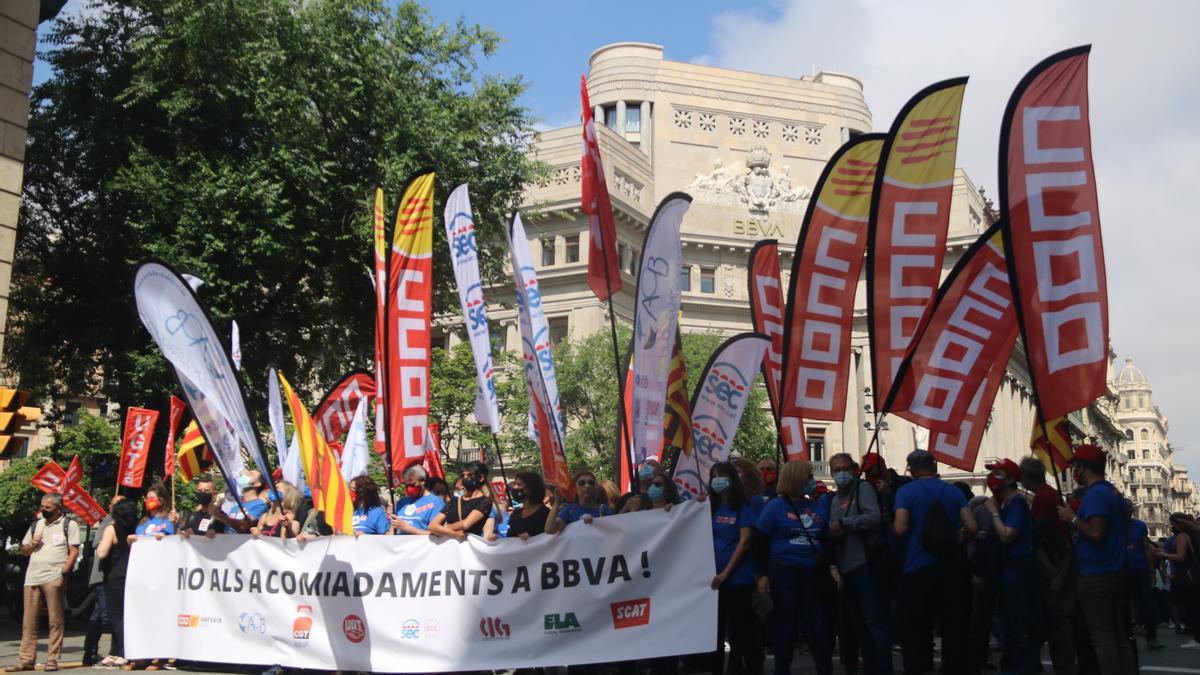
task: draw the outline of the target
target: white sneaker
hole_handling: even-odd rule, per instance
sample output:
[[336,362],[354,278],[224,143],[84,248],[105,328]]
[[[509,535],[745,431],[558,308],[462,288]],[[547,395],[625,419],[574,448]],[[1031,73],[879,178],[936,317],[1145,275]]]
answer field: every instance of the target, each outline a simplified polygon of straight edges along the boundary
[[1181,648],[1186,649],[1200,649],[1200,643],[1193,639],[1181,645]]

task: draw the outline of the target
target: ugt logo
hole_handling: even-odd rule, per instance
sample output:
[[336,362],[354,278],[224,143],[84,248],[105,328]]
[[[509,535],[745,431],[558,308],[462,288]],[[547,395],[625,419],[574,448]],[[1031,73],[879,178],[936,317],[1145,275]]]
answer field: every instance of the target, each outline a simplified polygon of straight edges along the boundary
[[511,634],[510,626],[498,617],[485,617],[480,619],[479,626],[480,632],[484,640],[508,640]]
[[544,615],[544,629],[546,633],[555,633],[576,632],[581,630],[581,626],[575,614],[571,612],[563,614],[554,613]]

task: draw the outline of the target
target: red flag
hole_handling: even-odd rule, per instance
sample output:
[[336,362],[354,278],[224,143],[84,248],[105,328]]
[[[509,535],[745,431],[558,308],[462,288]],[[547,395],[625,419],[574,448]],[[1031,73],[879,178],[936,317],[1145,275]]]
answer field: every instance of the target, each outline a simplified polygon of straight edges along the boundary
[[770,344],[763,362],[763,374],[771,408],[776,420],[778,434],[788,460],[807,458],[802,421],[795,416],[781,416],[778,397],[782,379],[782,355],[784,347],[784,328],[785,306],[779,264],[777,240],[764,240],[757,243],[751,251],[749,269],[750,308],[754,331],[769,337]]
[[393,475],[399,473],[413,460],[420,460],[424,455],[429,405],[430,352],[430,324],[432,304],[432,250],[434,174],[430,172],[419,175],[408,184],[402,196],[396,217],[387,275],[386,356],[385,370],[386,435]]
[[828,162],[817,184],[800,231],[794,255],[785,322],[782,386],[780,392],[781,414],[790,417],[841,421],[845,415],[855,294],[862,266],[874,179],[884,138],[883,134],[864,134],[843,145]]
[[142,485],[154,428],[159,415],[158,411],[135,407],[130,407],[127,414],[118,473],[118,484],[125,487],[137,488]]
[[82,477],[82,467],[78,455],[74,455],[65,473],[66,482],[69,484],[74,483],[79,483]]
[[897,116],[885,142],[871,212],[870,237],[867,249],[867,298],[872,376],[877,412],[887,412],[898,368],[910,349],[919,324],[940,283],[949,223],[961,107],[967,79],[959,78],[933,84],[912,97]]
[[423,467],[427,475],[444,479],[445,475],[440,455],[440,425],[436,423],[431,423],[428,427],[428,432],[427,437],[429,441],[423,460]]
[[378,453],[383,454],[387,452],[386,439],[386,404],[385,400],[386,378],[385,374],[387,341],[386,337],[387,297],[388,248],[385,234],[384,213],[384,199],[383,190],[376,188],[373,214],[374,284],[376,296],[375,338],[374,342],[375,374],[375,448]]
[[965,471],[974,471],[979,449],[992,409],[992,405],[1005,373],[1018,333],[1015,323],[1008,335],[1004,340],[999,355],[976,390],[966,411],[966,415],[953,434],[930,430],[929,450],[936,460]]
[[178,426],[186,409],[186,403],[173,395],[170,398],[169,422],[164,464],[164,478],[173,476],[175,469],[175,439]]
[[[46,464],[32,477],[31,482],[35,487],[47,493],[57,492],[62,496],[64,506],[81,517],[89,526],[97,523],[106,515],[105,511],[76,480],[69,480],[68,472],[55,462],[51,461]],[[78,468],[78,457],[74,457],[71,465],[73,469]]]
[[588,286],[599,299],[603,302],[622,288],[617,252],[615,224],[598,145],[596,130],[588,95],[586,77],[581,75],[581,99],[583,123],[583,135],[581,153],[581,210],[589,216]]
[[942,285],[897,376],[894,399],[888,409],[906,419],[934,431],[957,433],[970,404],[1002,351],[1010,347],[1009,338],[1016,324],[1008,273],[1001,241],[1001,224],[994,224],[968,249]]
[[[346,434],[353,420],[354,414],[360,401],[375,396],[375,380],[369,372],[362,370],[354,370],[342,377],[326,394],[315,409],[312,418],[328,444],[340,446],[340,439]],[[337,453],[340,457],[340,447]]]
[[1058,53],[1034,67],[1017,86],[1007,106],[1001,132],[1000,157],[1000,208],[1016,305],[1033,384],[1044,420],[1054,418],[1085,407],[1106,392],[1108,317],[1106,277],[1090,133],[1087,82],[1089,45]]

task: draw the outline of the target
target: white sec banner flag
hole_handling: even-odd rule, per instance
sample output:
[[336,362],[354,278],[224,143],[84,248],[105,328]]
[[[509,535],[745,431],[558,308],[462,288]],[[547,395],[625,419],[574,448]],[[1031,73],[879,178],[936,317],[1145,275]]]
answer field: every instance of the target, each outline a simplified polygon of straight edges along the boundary
[[692,502],[664,511],[635,512],[571,525],[559,536],[544,535],[489,543],[473,535],[464,543],[413,536],[326,537],[299,544],[293,540],[255,539],[240,535],[139,540],[132,549],[126,591],[126,658],[137,659],[170,657],[327,670],[429,672],[500,669],[605,662],[711,651],[716,643],[717,594],[708,587],[714,571],[708,504]]

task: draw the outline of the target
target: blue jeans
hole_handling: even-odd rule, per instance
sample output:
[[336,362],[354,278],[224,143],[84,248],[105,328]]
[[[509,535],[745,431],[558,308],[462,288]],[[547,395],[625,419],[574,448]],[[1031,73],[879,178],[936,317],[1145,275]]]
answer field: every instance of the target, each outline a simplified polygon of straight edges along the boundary
[[864,664],[864,670],[867,674],[891,675],[893,671],[890,628],[886,611],[881,601],[878,585],[867,564],[843,575],[842,606],[850,620],[848,624],[853,631],[852,639],[857,638],[860,643]]
[[774,635],[774,674],[779,675],[790,675],[797,624],[802,620],[818,675],[832,675],[832,656],[827,637],[817,592],[815,574],[828,571],[825,567],[802,567],[772,559],[769,571],[770,592],[773,605]]

